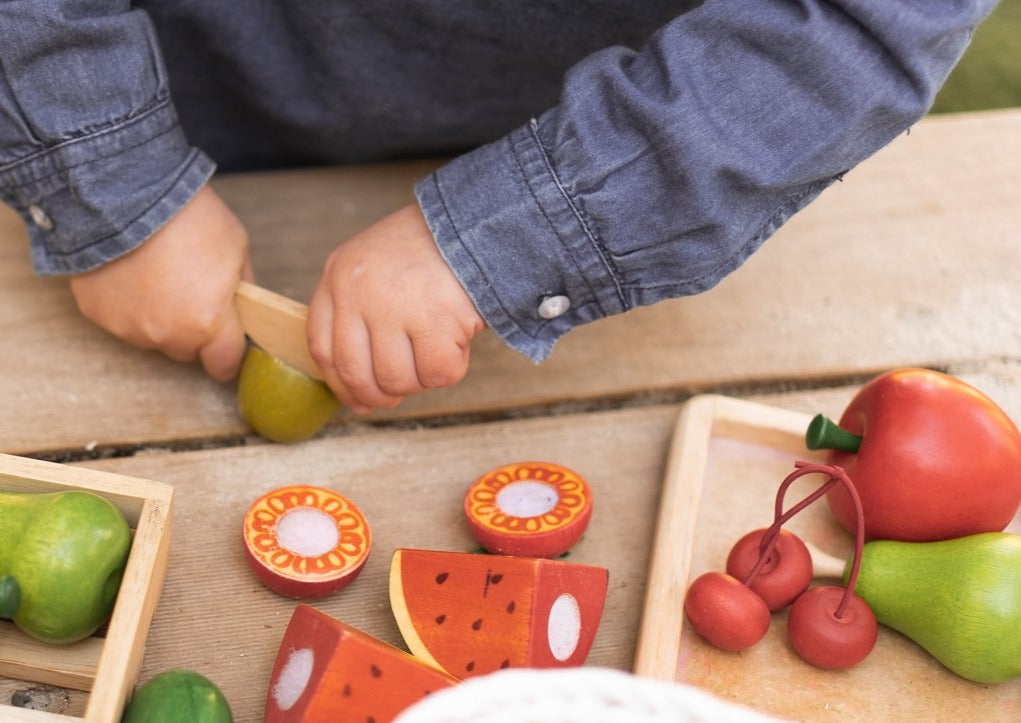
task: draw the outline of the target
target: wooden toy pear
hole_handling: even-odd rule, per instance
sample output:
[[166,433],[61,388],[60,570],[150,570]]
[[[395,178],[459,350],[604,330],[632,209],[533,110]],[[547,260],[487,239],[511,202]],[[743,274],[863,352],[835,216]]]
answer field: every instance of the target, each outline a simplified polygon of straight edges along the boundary
[[950,670],[965,678],[982,683],[1002,682],[1021,675],[1021,536],[1000,532],[990,532],[936,542],[871,541],[865,545],[856,592],[868,602],[879,622],[904,634],[920,645]]

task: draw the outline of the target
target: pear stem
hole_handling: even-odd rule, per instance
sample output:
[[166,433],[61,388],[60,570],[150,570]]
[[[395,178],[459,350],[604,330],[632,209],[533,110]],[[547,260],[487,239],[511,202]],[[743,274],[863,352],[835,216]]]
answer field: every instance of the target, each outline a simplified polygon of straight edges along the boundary
[[11,618],[16,614],[21,602],[21,590],[16,578],[10,575],[0,576],[0,618]]
[[811,420],[806,431],[805,442],[809,450],[832,449],[853,453],[858,451],[861,443],[862,437],[849,432],[841,427],[823,414],[818,414]]

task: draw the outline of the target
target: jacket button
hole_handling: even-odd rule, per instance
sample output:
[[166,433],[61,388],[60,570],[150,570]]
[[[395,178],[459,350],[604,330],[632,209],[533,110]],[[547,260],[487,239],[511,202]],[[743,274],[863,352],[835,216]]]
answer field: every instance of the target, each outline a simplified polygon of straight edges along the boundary
[[537,310],[539,316],[545,319],[553,319],[559,317],[570,309],[571,303],[567,296],[559,295],[555,295],[544,298],[540,303]]
[[32,203],[27,210],[34,224],[39,228],[46,231],[51,231],[54,227],[53,221],[42,208]]

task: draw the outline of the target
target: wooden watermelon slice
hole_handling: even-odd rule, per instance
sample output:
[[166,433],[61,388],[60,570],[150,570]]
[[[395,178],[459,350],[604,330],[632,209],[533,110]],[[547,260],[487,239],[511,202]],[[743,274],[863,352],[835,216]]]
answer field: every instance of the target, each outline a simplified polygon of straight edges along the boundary
[[390,571],[390,602],[400,630],[412,654],[460,679],[510,667],[550,667],[582,665],[587,656],[598,627],[607,591],[608,573],[604,568],[547,559],[408,549],[395,550]]
[[404,652],[335,619],[305,604],[297,604],[282,640],[271,676],[265,707],[264,723],[336,723],[373,721],[381,723],[394,719],[400,712],[430,693],[457,683],[456,679],[427,665]]

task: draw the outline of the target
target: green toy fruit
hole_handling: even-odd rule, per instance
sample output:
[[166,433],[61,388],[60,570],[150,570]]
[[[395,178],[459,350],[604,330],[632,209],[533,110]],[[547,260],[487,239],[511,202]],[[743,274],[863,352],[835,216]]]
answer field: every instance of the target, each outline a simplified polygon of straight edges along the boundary
[[122,513],[105,498],[85,490],[69,490],[60,492],[38,493],[0,492],[0,611],[30,636],[49,643],[70,643],[88,636],[109,618],[115,602],[131,543],[130,529]]
[[339,403],[326,384],[310,377],[255,346],[250,346],[243,360],[238,379],[238,402],[241,415],[256,433],[276,442],[291,443],[310,438],[326,425],[339,407]]
[[232,723],[233,717],[228,703],[217,686],[201,674],[186,670],[171,670],[159,674],[148,681],[137,690],[126,709],[121,723]]
[[1021,675],[1021,536],[998,532],[990,532],[949,540],[932,542],[873,541],[865,544],[856,593],[868,602],[879,622],[904,634],[919,644],[950,670],[965,678],[982,683],[1002,682]]

